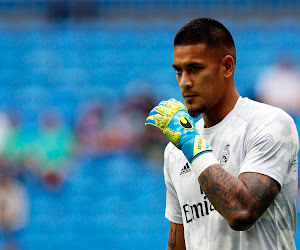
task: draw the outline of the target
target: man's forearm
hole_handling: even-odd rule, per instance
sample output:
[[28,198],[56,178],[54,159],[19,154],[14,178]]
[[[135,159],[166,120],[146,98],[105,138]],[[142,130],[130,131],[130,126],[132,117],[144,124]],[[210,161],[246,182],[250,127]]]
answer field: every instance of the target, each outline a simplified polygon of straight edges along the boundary
[[169,231],[169,237],[167,250],[185,250],[186,248],[185,249],[184,231],[183,224],[177,224],[170,222]]
[[252,226],[253,224],[269,206],[276,196],[280,189],[277,182],[266,176],[253,173],[247,173],[243,174],[245,178],[241,180],[231,175],[223,169],[221,165],[217,164],[214,164],[202,172],[198,179],[199,182],[206,195],[215,208],[228,222],[231,227],[236,230],[245,230]]

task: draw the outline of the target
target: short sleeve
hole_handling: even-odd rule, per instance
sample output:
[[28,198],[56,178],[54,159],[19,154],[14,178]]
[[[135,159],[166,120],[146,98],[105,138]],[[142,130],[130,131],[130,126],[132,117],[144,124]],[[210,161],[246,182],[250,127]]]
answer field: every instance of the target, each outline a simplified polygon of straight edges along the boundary
[[182,216],[181,211],[180,204],[178,198],[177,193],[171,179],[169,171],[169,157],[173,157],[170,153],[170,149],[168,146],[165,151],[164,160],[164,175],[166,187],[166,204],[165,217],[170,221],[177,224],[183,224]]
[[299,142],[297,130],[293,119],[283,111],[277,111],[279,112],[269,114],[255,121],[249,131],[246,141],[246,155],[241,168],[240,173],[247,172],[254,172],[266,175],[274,179],[282,186],[284,180],[288,171],[289,166],[296,160],[299,147]]

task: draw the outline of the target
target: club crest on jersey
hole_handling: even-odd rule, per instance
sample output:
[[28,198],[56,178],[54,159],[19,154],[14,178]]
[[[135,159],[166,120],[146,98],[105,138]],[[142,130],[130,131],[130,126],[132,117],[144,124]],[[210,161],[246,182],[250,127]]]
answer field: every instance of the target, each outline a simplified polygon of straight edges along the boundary
[[228,162],[230,154],[229,149],[230,145],[231,144],[227,143],[224,148],[220,161],[220,163],[222,166],[226,165],[227,161]]
[[184,116],[180,118],[179,123],[182,128],[187,129],[192,129],[193,127],[192,123],[189,118],[188,118]]

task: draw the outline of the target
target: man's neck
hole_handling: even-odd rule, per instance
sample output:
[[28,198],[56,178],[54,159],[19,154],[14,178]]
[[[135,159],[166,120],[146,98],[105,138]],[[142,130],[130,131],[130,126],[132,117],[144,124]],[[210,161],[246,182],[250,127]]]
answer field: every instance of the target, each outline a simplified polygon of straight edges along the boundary
[[236,104],[239,97],[239,95],[237,91],[230,96],[230,98],[225,98],[215,107],[214,108],[207,111],[202,114],[205,126],[207,128],[211,127],[217,124],[223,120],[234,108]]

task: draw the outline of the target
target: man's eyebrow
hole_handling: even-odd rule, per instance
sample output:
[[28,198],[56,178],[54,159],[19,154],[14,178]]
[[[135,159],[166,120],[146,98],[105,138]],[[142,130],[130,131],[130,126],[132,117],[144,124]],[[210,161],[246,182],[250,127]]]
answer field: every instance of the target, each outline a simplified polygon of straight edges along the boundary
[[[204,66],[202,64],[197,62],[193,62],[193,63],[188,64],[183,67],[188,68],[196,66]],[[175,69],[180,68],[180,67],[174,64],[172,64],[172,67]]]
[[198,62],[195,62],[191,63],[185,66],[189,68],[195,66],[200,66],[204,65]]

